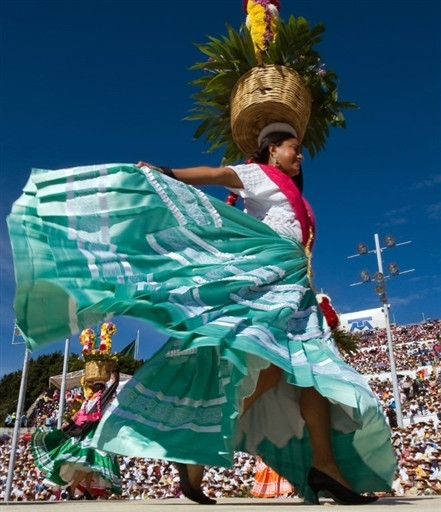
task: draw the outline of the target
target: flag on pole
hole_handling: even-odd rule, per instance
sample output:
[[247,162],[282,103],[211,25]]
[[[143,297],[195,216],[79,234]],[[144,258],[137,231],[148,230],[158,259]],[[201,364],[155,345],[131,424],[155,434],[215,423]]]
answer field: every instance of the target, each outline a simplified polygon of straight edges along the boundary
[[135,341],[135,350],[134,359],[138,360],[139,348],[139,336],[140,332],[138,328],[137,333],[137,335]]
[[136,338],[131,342],[124,348],[118,353],[121,355],[125,355],[131,357],[135,359],[136,351],[136,344],[137,340]]
[[138,359],[139,341],[139,330],[138,328],[136,338],[118,353],[121,354],[126,355],[135,359],[135,360]]
[[[14,321],[14,325],[12,339],[12,344],[23,344],[26,342],[25,341],[20,330],[15,322]],[[18,342],[17,340],[16,342],[16,338],[19,338]]]

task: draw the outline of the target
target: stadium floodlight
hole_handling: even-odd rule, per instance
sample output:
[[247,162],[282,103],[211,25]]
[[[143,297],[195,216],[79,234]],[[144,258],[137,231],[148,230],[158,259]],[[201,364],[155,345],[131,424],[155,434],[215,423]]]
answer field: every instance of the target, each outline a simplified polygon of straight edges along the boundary
[[403,419],[401,405],[400,390],[398,382],[393,345],[392,335],[389,314],[389,307],[386,288],[386,278],[398,275],[398,267],[394,262],[388,265],[389,276],[384,276],[382,257],[382,250],[409,243],[405,242],[398,244],[395,243],[395,238],[391,235],[385,236],[385,241],[386,247],[380,248],[378,233],[374,235],[375,243],[375,250],[369,251],[366,243],[359,243],[357,246],[357,254],[349,256],[351,258],[373,252],[377,255],[378,272],[375,273],[372,280],[367,270],[361,271],[360,276],[361,282],[349,284],[353,286],[372,281],[376,281],[375,291],[379,296],[380,300],[383,304],[382,310],[384,314],[388,346],[391,378],[398,426],[403,428]]
[[376,272],[374,275],[374,279],[375,281],[380,283],[384,281],[384,276],[382,272]]
[[389,263],[387,269],[388,267],[388,271],[391,276],[395,276],[399,274],[399,269],[397,264],[395,263]]
[[387,248],[390,248],[396,246],[395,239],[392,235],[387,235],[385,238],[385,243]]
[[357,250],[358,254],[367,254],[368,252],[368,248],[366,244],[364,243],[359,243],[357,246]]
[[386,298],[385,292],[385,288],[384,284],[380,284],[376,286],[375,285],[375,289],[376,293],[382,297],[384,296]]
[[362,270],[360,273],[360,278],[364,284],[371,281],[371,278],[369,272],[366,270]]

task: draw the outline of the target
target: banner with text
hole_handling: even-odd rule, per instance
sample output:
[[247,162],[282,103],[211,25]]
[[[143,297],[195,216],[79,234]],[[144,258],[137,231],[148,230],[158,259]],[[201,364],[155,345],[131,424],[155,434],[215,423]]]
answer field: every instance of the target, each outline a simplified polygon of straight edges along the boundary
[[378,308],[365,310],[339,315],[341,328],[349,332],[357,332],[372,329],[384,329],[386,326],[385,318],[383,308]]

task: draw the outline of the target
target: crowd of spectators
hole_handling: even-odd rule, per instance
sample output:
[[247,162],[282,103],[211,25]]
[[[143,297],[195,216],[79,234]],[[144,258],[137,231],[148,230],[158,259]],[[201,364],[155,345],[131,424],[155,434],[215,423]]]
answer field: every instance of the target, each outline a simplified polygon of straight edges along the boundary
[[[393,342],[396,367],[397,371],[413,371],[418,368],[436,365],[441,359],[441,320],[403,326],[392,326],[391,331]],[[358,351],[356,355],[347,358],[348,362],[361,373],[367,375],[373,375],[390,371],[389,355],[387,337],[385,329],[369,329],[361,332],[361,339],[358,345]]]
[[[441,420],[441,377],[440,373],[441,361],[441,321],[436,320],[419,324],[392,327],[392,335],[395,361],[402,413],[405,423],[414,423],[420,418],[436,416],[437,420]],[[361,340],[358,346],[359,350],[355,355],[345,357],[347,362],[368,378],[368,382],[378,398],[392,427],[397,426],[394,395],[392,382],[390,376],[389,351],[385,329],[373,329],[361,332]]]
[[[398,427],[392,381],[388,375],[389,365],[386,334],[381,330],[373,330],[363,333],[359,353],[346,360],[366,376],[372,389],[379,399],[392,430],[393,445],[396,452],[398,465],[391,495],[441,495],[441,321],[433,321],[402,327],[393,327],[394,350],[400,391],[400,400],[404,421],[404,427]],[[10,500],[15,501],[47,501],[60,500],[60,489],[50,485],[34,465],[30,445],[30,433],[35,426],[55,426],[57,422],[59,391],[47,389],[35,405],[28,417],[20,418],[21,426],[27,427],[18,442],[13,482]],[[123,489],[122,496],[108,495],[97,499],[162,499],[182,497],[180,490],[178,473],[173,464],[166,461],[128,457],[119,457]],[[211,497],[249,497],[254,481],[256,458],[248,454],[236,452],[233,467],[207,467],[204,478],[204,492]],[[0,438],[0,501],[4,500],[11,446],[11,436],[4,434]],[[82,388],[75,388],[67,391],[66,400],[68,406],[82,398]]]
[[[28,412],[28,414],[23,414],[20,420],[20,427],[36,427],[41,426],[52,427],[57,426],[59,406],[59,390],[55,388],[47,388],[40,396]],[[67,390],[65,397],[65,404],[67,411],[76,403],[81,403],[84,399],[82,387],[78,386]],[[7,415],[4,423],[6,427],[14,428],[15,419],[15,413]]]

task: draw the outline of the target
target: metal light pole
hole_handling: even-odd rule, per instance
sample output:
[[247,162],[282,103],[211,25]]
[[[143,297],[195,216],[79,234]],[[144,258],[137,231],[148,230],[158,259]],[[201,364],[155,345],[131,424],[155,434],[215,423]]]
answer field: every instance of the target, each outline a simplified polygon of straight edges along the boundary
[[[409,241],[396,244],[394,237],[388,235],[386,238],[386,247],[382,248],[380,246],[378,233],[374,235],[375,245],[375,250],[369,251],[366,244],[362,243],[358,244],[357,248],[358,254],[347,257],[352,258],[358,256],[374,252],[377,257],[378,271],[372,280],[368,271],[364,270],[360,273],[361,282],[350,284],[353,286],[373,281],[378,283],[375,290],[378,294],[383,305],[383,310],[384,314],[389,354],[390,369],[393,392],[397,417],[397,423],[399,427],[403,427],[403,419],[401,405],[399,384],[398,383],[396,367],[393,347],[393,343],[389,313],[389,308],[386,289],[382,258],[382,250],[400,245],[404,245],[410,243]],[[398,266],[394,263],[388,265],[389,277],[399,275]],[[401,272],[401,274],[414,271],[414,268]]]
[[380,292],[380,297],[383,304],[383,309],[385,320],[386,329],[389,353],[390,367],[392,384],[395,403],[395,408],[397,416],[397,423],[399,427],[403,427],[403,419],[401,405],[400,391],[397,376],[393,345],[392,335],[388,308],[386,288],[384,279],[383,266],[381,254],[381,250],[378,233],[374,235],[374,236],[379,275],[378,276],[380,283],[377,287],[382,287],[382,290],[378,290]]
[[70,343],[70,338],[66,338],[65,342],[65,346],[63,364],[63,369],[61,385],[59,401],[59,405],[57,423],[57,428],[61,429],[63,423],[63,419],[65,410],[66,388],[66,382],[68,366],[69,349]]
[[20,421],[23,413],[27,382],[30,359],[30,350],[26,348],[24,356],[22,375],[21,379],[19,395],[16,412],[16,417],[14,427],[8,471],[4,500],[5,502],[9,501],[11,493],[17,450],[18,441],[20,432]]

